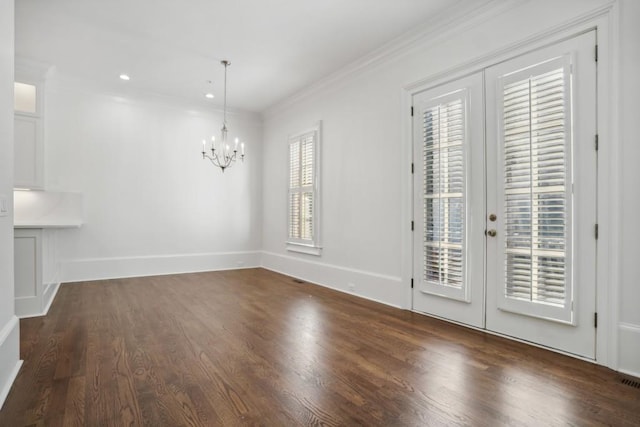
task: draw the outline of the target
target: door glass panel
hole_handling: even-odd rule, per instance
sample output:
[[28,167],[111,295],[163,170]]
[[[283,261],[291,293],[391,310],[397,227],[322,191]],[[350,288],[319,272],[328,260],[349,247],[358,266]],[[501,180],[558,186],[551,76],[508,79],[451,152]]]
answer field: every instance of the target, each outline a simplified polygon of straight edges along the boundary
[[422,153],[423,183],[423,268],[423,280],[429,288],[439,288],[435,292],[464,298],[465,292],[465,162],[465,111],[466,91],[458,91],[445,97],[437,98],[422,111],[423,135]]
[[500,307],[507,310],[517,308],[509,300],[530,303],[527,315],[549,317],[551,312],[546,309],[536,309],[535,305],[544,305],[561,309],[550,315],[558,320],[570,321],[571,284],[570,271],[568,267],[571,211],[571,157],[570,56],[553,59],[504,76],[501,87],[502,109],[501,126],[503,182],[503,214],[505,227],[504,248],[504,293]]

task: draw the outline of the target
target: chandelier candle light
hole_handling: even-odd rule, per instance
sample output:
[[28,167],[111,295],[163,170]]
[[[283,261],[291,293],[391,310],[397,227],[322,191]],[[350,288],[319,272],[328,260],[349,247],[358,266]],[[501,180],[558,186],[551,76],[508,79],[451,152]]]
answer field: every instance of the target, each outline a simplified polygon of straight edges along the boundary
[[221,140],[217,144],[214,135],[211,139],[211,155],[207,154],[206,149],[206,140],[201,141],[203,142],[202,153],[203,159],[209,159],[213,165],[221,168],[222,172],[233,164],[236,160],[238,152],[238,145],[240,145],[240,159],[244,162],[245,150],[245,146],[244,142],[240,143],[238,138],[235,138],[233,149],[232,150],[227,140],[227,133],[228,133],[226,117],[227,83],[227,67],[231,64],[227,59],[220,62],[225,67],[224,82],[224,112],[223,125],[221,131]]

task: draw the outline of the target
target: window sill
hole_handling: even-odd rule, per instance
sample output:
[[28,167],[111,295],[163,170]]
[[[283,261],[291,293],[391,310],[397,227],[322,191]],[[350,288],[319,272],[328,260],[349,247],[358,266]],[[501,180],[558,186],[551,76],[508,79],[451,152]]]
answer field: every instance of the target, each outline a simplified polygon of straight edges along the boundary
[[321,255],[322,248],[317,246],[295,243],[287,242],[286,247],[287,251],[302,253],[310,255],[319,256]]

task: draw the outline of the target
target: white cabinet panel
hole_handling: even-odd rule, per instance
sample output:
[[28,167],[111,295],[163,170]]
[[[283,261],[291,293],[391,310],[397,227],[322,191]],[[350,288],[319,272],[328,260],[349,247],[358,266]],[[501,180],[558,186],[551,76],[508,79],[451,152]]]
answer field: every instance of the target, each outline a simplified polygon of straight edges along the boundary
[[52,301],[59,285],[58,278],[58,265],[56,253],[56,229],[16,229],[14,236],[14,261],[15,283],[15,308],[17,317],[28,317],[44,315]]
[[32,114],[38,114],[39,111],[38,98],[39,100],[37,86],[33,84],[14,82],[14,110],[17,112]]
[[39,246],[40,233],[31,234],[16,233],[14,240],[14,253],[15,295],[16,298],[29,298],[38,296],[38,292],[37,285],[40,281],[41,273],[37,260],[40,259],[40,246]]
[[43,175],[43,157],[44,151],[42,129],[42,119],[37,117],[25,116],[16,113],[14,121],[14,186],[20,188],[43,189],[44,185]]

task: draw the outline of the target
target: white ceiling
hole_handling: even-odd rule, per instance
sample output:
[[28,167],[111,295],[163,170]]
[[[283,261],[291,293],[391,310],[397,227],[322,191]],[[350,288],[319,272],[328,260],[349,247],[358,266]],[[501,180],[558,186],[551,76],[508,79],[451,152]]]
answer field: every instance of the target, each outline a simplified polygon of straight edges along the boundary
[[[223,67],[219,63],[221,59],[230,59],[228,101],[230,108],[259,112],[409,31],[436,23],[444,17],[479,5],[479,0],[110,0],[16,0],[16,56],[55,65],[56,76],[109,87],[119,91],[137,90],[201,101],[205,92],[212,91],[217,97],[211,103],[222,104]],[[117,78],[120,73],[130,73],[131,81],[124,83]]]

